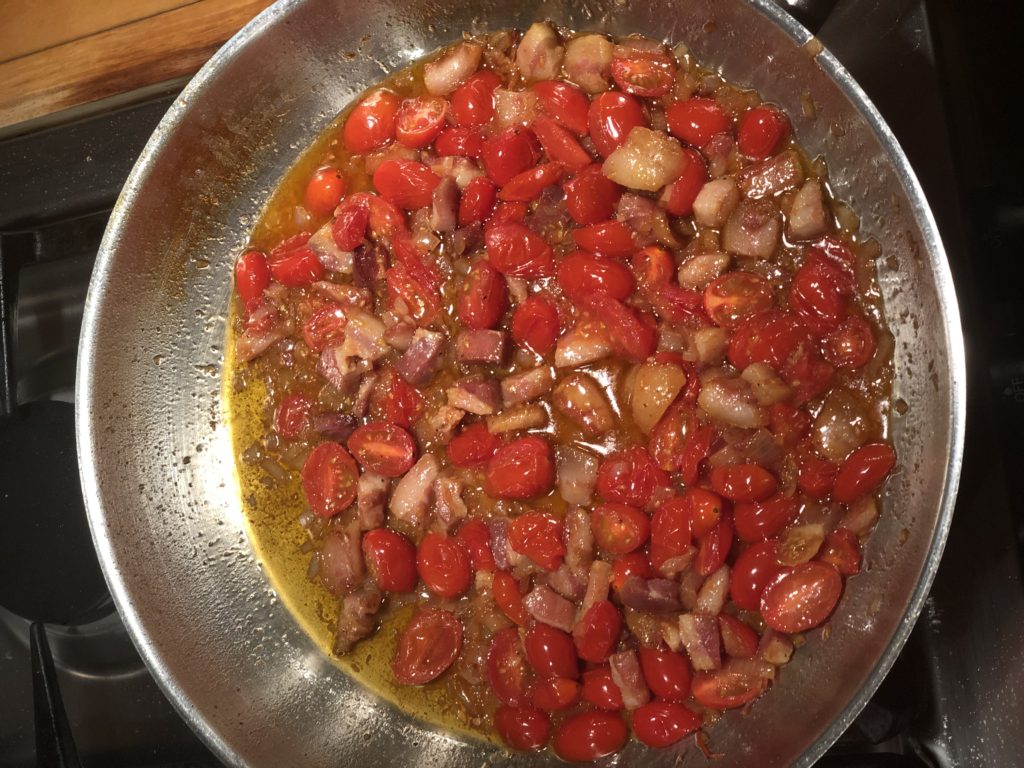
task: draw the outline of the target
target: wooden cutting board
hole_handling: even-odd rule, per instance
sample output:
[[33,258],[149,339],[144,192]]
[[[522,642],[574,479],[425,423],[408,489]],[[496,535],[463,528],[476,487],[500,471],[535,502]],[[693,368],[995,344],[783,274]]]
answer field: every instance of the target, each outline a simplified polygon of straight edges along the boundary
[[68,110],[68,117],[108,98],[189,77],[229,38],[269,4],[272,0],[44,0],[0,0],[0,130],[17,130],[18,124]]

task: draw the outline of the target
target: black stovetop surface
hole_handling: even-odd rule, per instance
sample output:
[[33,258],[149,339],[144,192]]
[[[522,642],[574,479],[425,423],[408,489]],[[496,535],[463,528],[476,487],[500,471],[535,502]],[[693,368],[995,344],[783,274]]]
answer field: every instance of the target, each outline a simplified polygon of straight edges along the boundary
[[[1024,239],[1024,148],[1006,107],[1020,69],[1017,39],[1024,28],[1020,3],[985,0],[970,4],[919,0],[779,0],[819,28],[819,36],[864,87],[899,138],[921,180],[942,232],[959,296],[968,355],[967,445],[957,509],[947,549],[924,612],[893,670],[861,715],[819,764],[830,768],[1010,766],[1024,759],[1024,579],[1021,572],[1024,517],[1008,480],[1024,461],[1024,260],[1018,252]],[[13,345],[18,402],[72,403],[78,329],[88,276],[111,206],[143,144],[177,93],[171,93],[71,124],[0,140],[0,219],[1,297],[18,271],[16,311],[1,342]],[[49,638],[71,727],[83,766],[220,766],[166,701],[132,646],[102,589],[84,625],[49,627]],[[72,580],[92,596],[97,564],[73,497],[60,511],[73,546],[38,553],[23,542],[35,533],[23,520],[39,503],[16,489],[40,483],[57,486],[51,445],[68,445],[67,406],[55,406],[58,418],[40,419],[44,447],[15,447],[9,422],[0,421],[0,452],[32,454],[34,469],[0,462],[0,515],[12,533],[0,538],[0,581],[16,585],[25,574],[19,563],[44,561],[50,578]],[[0,607],[0,764],[17,768],[36,764],[28,621]]]

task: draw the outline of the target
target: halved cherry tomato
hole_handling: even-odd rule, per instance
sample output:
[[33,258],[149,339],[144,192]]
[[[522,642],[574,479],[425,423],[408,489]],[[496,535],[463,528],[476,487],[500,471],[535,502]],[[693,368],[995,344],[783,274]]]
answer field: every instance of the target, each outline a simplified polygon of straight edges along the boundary
[[406,210],[416,210],[431,205],[434,188],[440,183],[440,177],[422,163],[408,160],[387,160],[381,164],[373,174],[373,183],[382,197],[397,207]]
[[550,118],[541,116],[534,119],[531,126],[541,146],[550,160],[560,163],[572,171],[578,171],[587,166],[593,161],[591,157],[571,132]]
[[798,485],[799,489],[813,499],[822,500],[832,492],[839,469],[835,464],[821,458],[811,451],[806,451],[800,455],[798,470]]
[[311,451],[304,464],[301,473],[304,492],[307,502],[314,513],[321,517],[332,517],[350,506],[355,499],[359,472],[355,461],[340,444],[333,442],[322,442]]
[[508,181],[498,192],[498,198],[504,201],[512,201],[529,202],[537,198],[544,189],[558,182],[564,174],[564,166],[556,161],[539,165],[518,174]]
[[734,523],[737,535],[744,542],[752,543],[772,538],[794,520],[799,509],[794,498],[779,494],[762,502],[740,502],[734,506]]
[[501,445],[500,439],[491,433],[484,422],[476,422],[466,427],[449,442],[446,450],[449,462],[455,466],[462,467],[471,467],[480,465],[486,462],[491,458]]
[[383,387],[383,412],[386,419],[404,428],[409,428],[422,414],[425,408],[425,402],[421,394],[402,377],[391,372],[386,381],[380,383],[377,387]]
[[434,150],[440,156],[457,156],[478,159],[482,156],[484,141],[483,136],[479,129],[468,127],[452,127],[441,130],[434,143]]
[[688,660],[681,654],[668,650],[659,650],[641,646],[639,650],[640,661],[645,681],[653,694],[660,699],[667,701],[678,702],[686,701],[690,695],[692,672]]
[[725,512],[725,506],[721,497],[717,494],[699,487],[691,487],[686,489],[683,498],[690,523],[690,530],[693,537],[700,539],[709,534],[722,518]]
[[652,299],[671,283],[676,272],[676,266],[673,257],[665,248],[655,245],[648,245],[633,254],[630,260],[631,265],[638,277],[638,282],[641,289],[648,298]]
[[549,625],[538,622],[526,632],[524,642],[526,657],[535,673],[541,678],[560,677],[576,680],[580,678],[579,665],[575,646],[570,635]]
[[579,658],[589,662],[600,663],[606,661],[618,642],[622,624],[622,619],[618,609],[609,600],[601,600],[593,604],[573,630],[573,636]]
[[574,251],[564,258],[557,268],[557,280],[565,295],[575,302],[580,302],[595,291],[600,291],[620,300],[625,300],[633,293],[635,282],[632,274],[626,266],[620,261],[594,255],[581,251]]
[[650,539],[649,556],[652,567],[665,575],[678,573],[682,570],[680,558],[693,556],[692,538],[690,527],[690,504],[681,497],[673,497],[662,503],[655,511],[650,522]]
[[361,547],[368,569],[379,587],[384,591],[400,593],[409,592],[414,589],[419,578],[416,563],[416,548],[406,537],[388,528],[371,529],[363,535]]
[[480,518],[473,517],[465,520],[456,531],[455,538],[463,547],[469,555],[473,572],[493,572],[496,566],[491,547],[490,534],[487,524]]
[[739,464],[714,468],[710,474],[711,484],[720,495],[735,502],[750,502],[763,501],[776,492],[777,480],[771,472],[756,464]]
[[489,460],[486,467],[484,488],[492,498],[521,499],[534,498],[548,493],[554,485],[555,475],[553,458],[549,443],[542,437],[535,435],[526,435],[501,446]]
[[750,626],[734,616],[722,613],[718,617],[720,631],[723,647],[727,655],[736,658],[750,658],[756,653],[759,642],[758,634]]
[[776,107],[762,104],[749,110],[740,117],[737,132],[737,144],[743,154],[755,159],[764,159],[776,153],[789,133],[790,125],[788,117]]
[[891,446],[885,443],[868,443],[856,449],[845,459],[838,472],[832,494],[833,499],[842,503],[849,504],[875,491],[890,473],[895,465],[897,457]]
[[682,459],[685,434],[684,428],[687,420],[688,411],[686,403],[678,399],[669,406],[669,407],[650,433],[648,449],[657,464],[664,470],[669,472],[678,471]]
[[778,559],[778,545],[773,539],[751,545],[738,556],[732,569],[730,583],[730,596],[737,606],[746,610],[758,610],[762,593],[769,582],[781,571],[782,567]]
[[235,287],[247,312],[262,298],[264,290],[269,286],[271,279],[271,274],[265,255],[259,251],[251,250],[245,252],[238,257],[235,266]]
[[583,91],[571,84],[560,81],[552,80],[537,82],[531,87],[538,97],[539,103],[544,113],[556,122],[580,136],[586,136],[589,132],[588,114],[590,107],[590,99]]
[[494,114],[494,91],[501,83],[501,79],[491,70],[479,70],[471,76],[451,94],[451,114],[456,125],[477,127],[485,125],[491,120]]
[[520,706],[528,703],[532,676],[518,631],[512,626],[498,632],[493,636],[486,660],[485,670],[489,685],[499,701],[508,706]]
[[603,460],[599,467],[596,488],[601,497],[606,501],[627,504],[637,507],[644,507],[650,500],[656,487],[669,485],[669,477],[653,460],[648,452],[643,447],[635,445],[611,454]]
[[726,514],[699,542],[698,549],[693,566],[694,570],[701,575],[708,576],[719,568],[725,563],[732,545],[734,535],[731,515]]
[[533,279],[550,275],[553,268],[553,249],[543,236],[517,222],[505,222],[498,224],[490,224],[485,231],[485,241],[488,258],[497,270],[506,275]]
[[522,601],[523,594],[516,579],[508,573],[503,571],[495,571],[492,583],[492,594],[496,603],[509,620],[522,627],[527,626],[530,621],[530,617]]
[[650,747],[663,748],[674,744],[697,730],[702,724],[702,718],[682,704],[673,702],[655,701],[639,707],[633,714],[633,732],[637,739]]
[[487,175],[499,186],[503,186],[518,174],[529,169],[537,163],[539,156],[534,135],[530,129],[516,126],[507,128],[484,141],[480,157]]
[[750,318],[738,326],[733,333],[728,352],[728,358],[735,367],[742,370],[754,362],[763,362],[780,372],[793,360],[801,355],[805,355],[811,344],[811,338],[808,329],[800,319],[793,315],[776,312],[766,312]]
[[637,250],[635,231],[623,222],[608,220],[577,228],[573,232],[573,238],[577,246],[583,250],[601,255],[618,258],[627,258]]
[[844,285],[847,279],[840,269],[822,257],[811,256],[796,272],[791,283],[789,294],[789,307],[815,333],[822,334],[837,329],[842,321],[845,310],[844,295],[847,291]]
[[291,393],[282,399],[275,411],[274,420],[275,428],[280,436],[290,440],[297,438],[305,429],[308,424],[309,411],[312,404],[308,397],[301,393]]
[[630,576],[635,576],[645,579],[656,578],[658,575],[651,566],[647,553],[639,550],[619,557],[613,562],[612,579],[612,587],[617,591],[621,589]]
[[600,165],[595,163],[583,168],[562,185],[565,191],[565,206],[572,217],[579,225],[588,225],[611,218],[622,191],[621,187],[603,175]]
[[497,194],[497,188],[494,183],[485,177],[481,176],[472,179],[463,190],[459,201],[458,218],[458,223],[460,227],[486,220],[494,207]]
[[346,120],[343,130],[343,141],[349,152],[362,153],[384,145],[395,137],[395,119],[401,100],[399,96],[392,92],[384,90],[378,90],[368,96],[355,106]]
[[697,152],[690,148],[683,148],[683,155],[685,164],[680,175],[676,180],[666,187],[661,199],[669,213],[676,216],[687,216],[692,213],[694,201],[708,178],[707,164],[703,157]]
[[573,706],[579,701],[581,686],[577,681],[561,677],[551,677],[534,682],[532,693],[532,701],[537,708],[546,712],[562,711]]
[[307,210],[315,216],[320,217],[329,215],[337,207],[345,193],[346,187],[344,177],[338,169],[331,166],[326,166],[317,170],[308,183],[304,195],[304,204]]
[[397,651],[391,667],[398,683],[405,685],[422,685],[435,679],[448,669],[458,656],[462,645],[463,630],[460,621],[449,611],[436,608],[429,608],[419,612],[407,625],[399,638]]
[[621,90],[627,93],[643,97],[655,97],[663,95],[669,91],[674,84],[676,67],[672,58],[663,53],[634,50],[626,57],[614,57],[611,66],[611,75]]
[[463,290],[460,296],[458,306],[459,319],[468,329],[485,329],[494,328],[500,321],[508,305],[508,293],[505,277],[495,269],[491,262],[486,259],[480,259],[473,264],[463,283]]
[[860,368],[869,362],[875,354],[876,344],[873,332],[869,323],[861,315],[850,315],[844,319],[836,329],[822,339],[822,353],[825,359],[837,368],[854,369]]
[[411,434],[400,426],[386,422],[371,422],[359,427],[352,433],[347,442],[348,449],[365,470],[387,477],[395,478],[405,474],[415,462],[417,455],[416,443]]
[[553,747],[556,754],[564,760],[572,762],[589,762],[618,751],[624,746],[629,734],[626,726],[620,715],[611,712],[596,710],[576,714],[569,717],[558,727],[553,740]]
[[434,141],[445,126],[448,108],[448,102],[441,97],[424,95],[405,99],[397,111],[395,124],[397,141],[405,146],[414,149],[420,149],[429,145]]
[[417,553],[417,567],[420,577],[430,590],[441,597],[454,598],[464,593],[468,588],[472,579],[472,570],[469,555],[456,539],[436,532],[428,532],[420,542]]
[[268,259],[270,273],[278,283],[291,287],[305,287],[322,278],[325,270],[315,253],[307,245],[309,233],[301,233],[283,241],[272,250]]
[[551,726],[549,717],[541,710],[527,706],[515,707],[501,706],[494,714],[495,727],[505,744],[514,749],[522,751],[529,751],[541,749],[546,745],[550,737]]
[[610,668],[607,665],[584,671],[581,698],[586,702],[602,710],[613,711],[621,710],[624,706],[620,690],[612,678]]
[[720,103],[712,98],[693,97],[687,100],[673,103],[666,111],[666,115],[669,131],[675,136],[696,147],[703,148],[713,136],[728,131],[731,127],[731,120]]
[[329,342],[342,339],[347,325],[347,317],[344,309],[340,304],[330,303],[315,311],[304,324],[302,330],[303,339],[308,347],[315,352],[321,352]]
[[532,296],[519,305],[513,313],[510,325],[510,333],[516,343],[540,355],[546,355],[555,345],[560,328],[557,308],[548,300],[539,296]]
[[825,541],[818,555],[817,559],[836,568],[842,576],[847,577],[859,574],[861,567],[861,557],[860,544],[856,535],[850,529],[843,527],[827,534]]
[[488,223],[493,226],[505,223],[517,223],[522,224],[529,210],[529,204],[519,201],[498,201],[488,219]]
[[634,96],[616,91],[607,91],[595,97],[590,106],[588,117],[591,138],[597,151],[602,157],[606,157],[624,143],[630,131],[637,126],[647,126],[647,121],[640,103]]
[[722,710],[742,707],[757,698],[767,690],[768,680],[747,667],[744,661],[728,659],[720,670],[696,672],[693,682],[693,695],[697,702],[706,707]]
[[526,513],[512,520],[508,527],[509,544],[514,551],[529,558],[534,563],[545,570],[554,571],[559,567],[566,552],[562,537],[563,527],[561,521],[548,513],[535,511]]
[[704,425],[688,429],[683,442],[682,457],[680,464],[680,472],[684,483],[688,486],[696,485],[702,474],[704,463],[709,455],[713,444],[716,438],[716,431],[711,425]]
[[749,272],[735,270],[729,271],[712,281],[704,291],[704,305],[708,315],[717,325],[731,329],[735,328],[745,320],[772,307],[772,291],[768,281],[759,275]]
[[830,564],[812,561],[789,568],[783,568],[766,586],[761,596],[760,609],[765,621],[772,629],[790,634],[807,631],[824,623],[835,608],[842,592],[843,580],[838,571]]
[[645,314],[605,293],[599,292],[587,296],[584,303],[606,326],[612,346],[617,354],[635,362],[641,362],[653,354],[657,347],[658,339],[658,332],[655,320],[651,315]]
[[612,554],[619,555],[636,550],[646,542],[650,534],[650,523],[647,517],[641,510],[627,504],[610,502],[594,507],[590,515],[592,531],[596,542],[600,548]]

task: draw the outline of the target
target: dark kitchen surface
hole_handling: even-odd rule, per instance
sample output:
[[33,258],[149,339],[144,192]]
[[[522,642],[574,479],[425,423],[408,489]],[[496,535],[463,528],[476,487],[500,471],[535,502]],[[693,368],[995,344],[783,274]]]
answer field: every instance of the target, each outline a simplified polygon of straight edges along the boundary
[[[1016,251],[1024,241],[1024,144],[1006,126],[1008,89],[1015,88],[1024,11],[1018,3],[899,0],[790,0],[781,3],[813,28],[866,89],[899,138],[923,184],[944,237],[961,303],[969,366],[967,445],[957,510],[943,563],[919,623],[894,669],[857,721],[819,764],[828,768],[1004,766],[1020,765],[1024,751],[1024,595],[1021,558],[1024,526],[1019,503],[1011,505],[1007,475],[1024,465],[1024,297],[1024,261]],[[71,728],[83,766],[219,766],[165,699],[134,650],[108,598],[95,605],[95,562],[87,535],[70,522],[83,513],[74,493],[60,493],[65,503],[40,505],[43,498],[14,491],[35,482],[59,488],[75,483],[73,463],[52,461],[52,446],[69,445],[65,405],[73,400],[74,360],[87,280],[110,208],[139,151],[176,94],[170,93],[78,123],[0,141],[0,294],[15,292],[11,340],[19,403],[50,402],[17,414],[45,435],[46,450],[15,443],[17,428],[0,420],[0,508],[7,527],[0,543],[0,580],[10,585],[59,583],[68,589],[60,610],[79,626],[49,626],[48,633]],[[0,608],[0,766],[36,765],[28,621]],[[44,614],[52,605],[24,606],[28,588],[18,591],[20,612]],[[60,526],[60,533],[47,535],[46,524]],[[46,536],[64,546],[45,547]]]

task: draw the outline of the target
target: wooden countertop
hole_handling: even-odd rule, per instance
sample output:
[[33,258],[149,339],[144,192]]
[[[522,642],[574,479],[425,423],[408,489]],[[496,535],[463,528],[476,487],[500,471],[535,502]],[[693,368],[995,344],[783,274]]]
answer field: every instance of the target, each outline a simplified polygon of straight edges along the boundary
[[11,132],[27,121],[74,116],[113,97],[189,78],[229,38],[269,4],[272,0],[43,0],[0,0],[0,131]]

